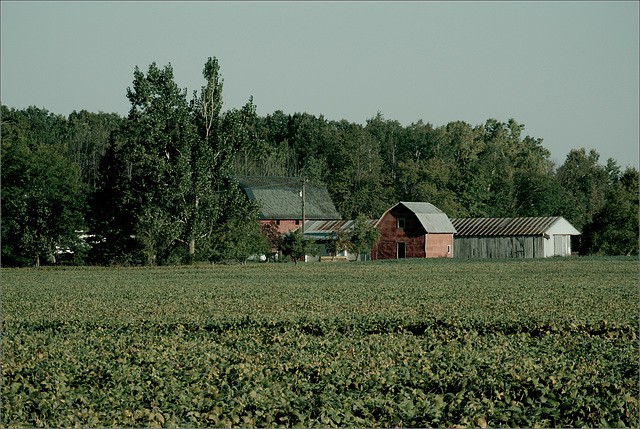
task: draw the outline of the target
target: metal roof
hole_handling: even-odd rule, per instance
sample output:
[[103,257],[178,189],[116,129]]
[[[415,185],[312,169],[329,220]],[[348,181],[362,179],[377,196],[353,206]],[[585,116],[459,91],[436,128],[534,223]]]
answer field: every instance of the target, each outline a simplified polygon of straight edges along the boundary
[[439,209],[431,203],[423,202],[399,202],[413,212],[417,214],[443,214],[444,212]]
[[[302,219],[302,178],[293,177],[234,176],[250,200],[257,200],[263,205],[259,215],[260,219]],[[336,209],[327,190],[306,180],[305,187],[305,219],[316,220],[337,220],[341,218]]]
[[[305,221],[305,235],[311,235],[320,238],[326,237],[337,231],[341,231],[348,232],[352,230],[355,223],[355,220],[340,220],[314,221]],[[378,220],[367,220],[366,225],[373,228]]]
[[446,214],[431,203],[421,202],[400,202],[385,212],[378,222],[379,223],[385,215],[387,213],[400,205],[402,205],[414,213],[419,222],[427,233],[456,233],[456,229]]
[[502,236],[525,235],[543,235],[552,225],[558,221],[562,217],[521,217],[519,218],[452,218],[451,221],[457,231],[457,236]]
[[456,233],[456,229],[446,214],[442,213],[438,214],[432,214],[416,213],[416,217],[424,228],[427,233]]

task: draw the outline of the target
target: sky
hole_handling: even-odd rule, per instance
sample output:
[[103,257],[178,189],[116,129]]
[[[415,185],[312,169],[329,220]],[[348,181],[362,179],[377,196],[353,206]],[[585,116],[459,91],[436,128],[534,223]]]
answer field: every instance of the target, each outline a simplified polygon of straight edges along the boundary
[[2,104],[18,110],[33,105],[67,117],[74,109],[127,115],[130,105],[126,97],[136,65],[145,73],[152,62],[162,67],[171,63],[176,83],[191,94],[203,86],[202,68],[208,57],[217,57],[224,80],[224,110],[242,107],[252,95],[261,117],[280,110],[288,114],[305,112],[331,120],[343,120],[363,124],[378,113],[405,126],[420,120],[436,127],[460,120],[477,126],[492,118],[506,123],[511,117],[525,126],[524,135],[541,139],[557,166],[562,164],[571,149],[597,150],[603,165],[611,157],[622,167],[639,167],[639,36],[639,1],[496,2],[466,1],[245,2],[171,1],[116,2],[0,1],[0,96]]

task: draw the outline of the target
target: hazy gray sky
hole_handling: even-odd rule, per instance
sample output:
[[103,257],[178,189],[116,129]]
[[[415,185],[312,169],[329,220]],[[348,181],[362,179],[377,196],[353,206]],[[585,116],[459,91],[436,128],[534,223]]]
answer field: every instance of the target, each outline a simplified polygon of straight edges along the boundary
[[622,166],[639,166],[639,1],[569,2],[258,2],[97,2],[18,2],[0,1],[1,21],[1,103],[21,109],[33,105],[67,116],[74,110],[116,112],[124,116],[130,109],[125,90],[131,85],[136,64],[144,73],[154,60],[161,67],[171,62],[177,84],[191,93],[203,86],[202,69],[207,57],[217,56],[224,79],[224,110],[242,106],[252,94],[260,116],[282,109],[286,113],[305,112],[331,119],[362,123],[380,111],[386,119],[397,120],[405,126],[421,119],[437,127],[459,119],[476,126],[491,118],[506,122],[510,117],[525,125],[525,134],[541,139],[559,165],[572,148],[596,149],[603,164],[611,156]]

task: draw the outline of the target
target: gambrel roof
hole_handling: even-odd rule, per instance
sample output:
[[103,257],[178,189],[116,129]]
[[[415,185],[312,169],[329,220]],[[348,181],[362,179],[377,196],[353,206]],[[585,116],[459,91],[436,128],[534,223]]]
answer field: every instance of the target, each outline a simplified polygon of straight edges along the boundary
[[385,212],[378,222],[378,224],[385,214],[393,210],[400,205],[404,206],[414,214],[424,229],[426,233],[456,233],[456,229],[446,214],[431,203],[421,202],[400,202]]
[[[302,178],[292,177],[235,176],[234,177],[249,199],[258,201],[263,205],[259,215],[260,219],[276,220],[287,219],[302,219]],[[327,190],[307,180],[305,186],[305,220],[337,220],[341,219],[335,207]]]

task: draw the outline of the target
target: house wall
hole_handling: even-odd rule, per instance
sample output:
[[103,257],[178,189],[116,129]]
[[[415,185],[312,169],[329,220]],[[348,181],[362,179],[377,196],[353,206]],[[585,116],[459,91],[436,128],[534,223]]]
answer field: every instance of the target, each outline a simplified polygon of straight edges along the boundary
[[275,223],[278,229],[281,234],[285,234],[293,231],[299,228],[302,224],[301,220],[294,220],[290,219],[282,220],[271,220],[261,219],[260,221],[262,225],[267,225],[271,223]]
[[548,251],[546,242],[551,241],[546,239],[542,236],[511,236],[489,237],[466,237],[455,236],[454,241],[454,257],[459,258],[539,258],[544,257]]

